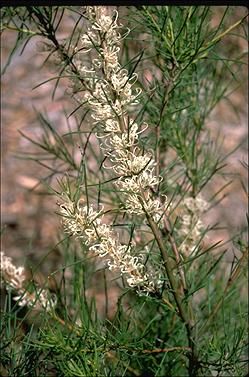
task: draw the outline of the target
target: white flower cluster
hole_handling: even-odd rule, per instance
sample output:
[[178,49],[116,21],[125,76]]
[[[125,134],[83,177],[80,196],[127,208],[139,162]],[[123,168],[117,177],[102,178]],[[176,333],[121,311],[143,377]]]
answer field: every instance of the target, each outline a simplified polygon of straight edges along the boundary
[[62,197],[63,202],[60,205],[60,214],[62,215],[64,228],[67,233],[72,234],[78,238],[82,239],[89,248],[100,257],[108,257],[107,264],[110,270],[120,270],[127,278],[127,282],[130,287],[136,287],[138,292],[145,293],[156,292],[157,289],[161,287],[162,283],[159,277],[158,278],[154,272],[153,274],[146,271],[145,266],[142,262],[142,255],[134,256],[133,253],[133,249],[132,245],[122,245],[119,241],[117,236],[108,225],[102,223],[103,214],[102,209],[98,212],[94,210],[92,206],[87,207],[83,205],[80,199],[76,204],[70,200],[68,196],[62,193]]
[[163,225],[162,219],[167,205],[167,201],[162,205],[158,198],[153,197],[153,188],[159,184],[163,177],[154,176],[155,162],[152,153],[143,151],[137,146],[139,135],[146,127],[141,129],[135,121],[126,115],[130,105],[137,105],[140,89],[134,90],[133,86],[138,76],[134,72],[130,77],[126,69],[122,69],[119,60],[119,53],[122,37],[119,31],[121,27],[117,23],[118,12],[114,11],[112,16],[106,14],[106,7],[87,7],[86,12],[88,19],[92,22],[86,33],[82,38],[82,42],[87,51],[94,49],[98,58],[93,60],[93,65],[85,71],[90,72],[96,78],[92,82],[92,91],[88,91],[85,95],[91,110],[94,121],[103,127],[104,135],[104,140],[102,148],[112,163],[112,168],[119,178],[115,184],[125,197],[125,212],[141,215],[147,213],[152,216],[159,225]]
[[[84,100],[88,103],[94,123],[101,127],[101,132],[98,136],[102,141],[101,147],[111,163],[111,168],[118,176],[116,184],[124,197],[125,206],[124,211],[131,214],[152,216],[161,225],[167,202],[163,206],[158,198],[153,197],[153,192],[156,186],[161,182],[162,178],[154,175],[155,163],[152,152],[143,152],[138,145],[139,134],[145,130],[147,126],[140,126],[128,114],[133,106],[139,104],[138,97],[142,90],[132,88],[138,77],[135,73],[129,75],[128,71],[121,66],[119,60],[119,54],[121,42],[125,35],[121,35],[120,30],[122,26],[117,24],[118,13],[102,6],[85,7],[85,16],[89,21],[89,26],[86,32],[81,38],[81,48],[75,53],[74,58],[75,65],[85,84],[84,89]],[[92,206],[82,205],[82,200],[75,203],[64,194],[60,208],[65,231],[84,241],[87,246],[99,256],[109,258],[108,262],[109,270],[118,269],[126,276],[128,285],[136,288],[138,292],[145,293],[156,292],[162,285],[161,275],[159,269],[144,262],[143,253],[135,256],[133,244],[123,245],[111,228],[102,222],[103,211],[95,211]]]
[[200,218],[202,213],[206,211],[209,207],[207,202],[202,198],[201,194],[200,194],[194,198],[190,197],[184,198],[184,199],[181,205],[181,211],[180,228],[177,233],[182,237],[184,237],[184,240],[180,247],[180,250],[184,255],[189,256],[195,249],[204,227],[203,223]]
[[17,292],[17,295],[13,299],[18,302],[18,306],[24,306],[26,305],[35,309],[40,309],[42,308],[49,311],[55,307],[57,301],[55,297],[51,296],[48,290],[41,288],[37,288],[35,292],[29,292],[25,287],[25,283],[27,279],[25,272],[25,268],[23,266],[17,267],[12,263],[12,260],[9,256],[8,258],[2,250],[0,256],[0,267],[1,277],[5,284],[8,290],[13,290]]

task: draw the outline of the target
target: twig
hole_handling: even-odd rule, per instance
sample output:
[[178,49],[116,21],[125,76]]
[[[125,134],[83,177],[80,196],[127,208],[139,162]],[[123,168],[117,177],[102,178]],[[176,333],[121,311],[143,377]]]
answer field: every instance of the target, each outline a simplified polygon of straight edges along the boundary
[[189,346],[191,350],[189,357],[189,372],[190,376],[196,376],[196,369],[198,368],[199,364],[196,353],[196,349],[195,344],[193,337],[193,326],[194,328],[193,318],[189,319],[187,311],[183,304],[183,300],[184,296],[182,294],[177,288],[177,283],[174,276],[173,272],[174,268],[168,254],[163,241],[161,233],[157,225],[149,213],[145,209],[143,204],[143,200],[141,200],[146,217],[148,221],[150,227],[153,233],[160,250],[163,259],[166,272],[172,291],[179,313],[178,314],[185,326],[187,334]]
[[210,322],[215,316],[220,308],[223,301],[226,296],[228,291],[239,275],[241,271],[244,266],[246,259],[248,255],[248,247],[245,247],[243,254],[234,270],[231,274],[228,280],[224,290],[223,293],[213,309],[209,317],[206,322],[200,330],[201,331],[205,330],[210,323]]
[[185,350],[187,351],[191,351],[191,348],[189,347],[182,346],[184,347],[177,346],[175,347],[159,349],[146,350],[142,350],[142,353],[148,354],[157,353],[166,353],[174,351],[181,351]]
[[167,233],[168,238],[175,256],[176,261],[179,272],[180,277],[183,290],[186,291],[187,289],[186,281],[185,276],[184,270],[182,266],[180,265],[181,261],[179,252],[174,239],[172,236],[171,226],[170,225],[169,221],[166,216],[165,214],[164,217],[164,226]]
[[[138,377],[141,376],[141,373],[136,370],[125,363],[123,361],[123,363],[127,370],[128,370],[133,374]],[[108,351],[106,354],[109,358],[115,360],[115,361],[119,361],[121,360],[117,358],[113,353]]]
[[175,66],[172,70],[172,75],[168,82],[167,83],[166,90],[165,90],[161,108],[160,111],[159,118],[158,122],[156,126],[156,163],[157,161],[156,170],[156,175],[159,176],[160,172],[160,150],[159,146],[160,134],[160,125],[162,118],[164,110],[166,107],[169,99],[169,95],[171,91],[173,82],[174,82],[174,76]]
[[[116,361],[122,361],[122,362],[127,370],[128,370],[136,376],[138,377],[141,376],[140,372],[139,372],[125,363],[125,362],[117,358],[112,352],[109,351],[105,352],[105,353],[107,357]],[[80,335],[79,329],[78,331],[75,327],[76,326],[71,325],[71,324],[66,322],[61,318],[56,315],[52,315],[52,317],[64,326],[65,326],[71,331],[73,331],[77,334],[75,335]],[[84,350],[87,352],[89,352],[89,350]]]

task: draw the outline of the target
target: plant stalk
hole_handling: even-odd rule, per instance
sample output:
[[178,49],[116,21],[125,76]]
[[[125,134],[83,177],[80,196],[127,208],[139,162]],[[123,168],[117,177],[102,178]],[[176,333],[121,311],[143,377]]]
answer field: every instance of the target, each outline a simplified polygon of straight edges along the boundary
[[177,288],[177,283],[173,273],[174,267],[171,261],[167,252],[159,229],[157,225],[154,221],[149,213],[145,211],[147,220],[154,235],[162,256],[167,276],[169,280],[172,291],[178,310],[178,314],[185,326],[187,334],[189,347],[190,347],[191,351],[189,355],[189,376],[193,377],[197,375],[196,374],[198,367],[198,362],[197,358],[193,332],[194,325],[193,320],[188,318],[187,308],[183,304],[183,298],[184,298]]

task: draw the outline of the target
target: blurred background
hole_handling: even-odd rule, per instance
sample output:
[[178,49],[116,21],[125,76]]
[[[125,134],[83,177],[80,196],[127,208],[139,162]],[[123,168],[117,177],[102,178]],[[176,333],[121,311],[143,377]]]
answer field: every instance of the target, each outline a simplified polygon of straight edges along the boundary
[[[15,52],[11,62],[2,78],[1,107],[1,205],[2,236],[1,247],[7,255],[12,257],[16,264],[36,265],[50,250],[49,256],[40,264],[39,275],[46,276],[57,268],[63,262],[63,256],[55,245],[59,238],[60,219],[55,213],[57,206],[55,197],[46,195],[47,189],[39,181],[48,173],[46,168],[29,159],[25,159],[20,156],[28,156],[31,151],[35,151],[34,145],[22,136],[20,131],[33,139],[37,140],[41,134],[41,128],[35,110],[45,112],[55,128],[60,133],[67,132],[67,125],[63,112],[65,108],[68,115],[76,106],[66,92],[68,84],[66,79],[62,79],[59,83],[54,100],[50,99],[54,86],[54,80],[50,81],[33,90],[35,86],[55,75],[56,69],[52,64],[42,64],[46,56],[39,51],[39,38],[35,37],[30,40],[22,54],[20,48]],[[206,125],[211,131],[214,139],[219,135],[220,140],[224,138],[223,149],[220,153],[228,153],[240,144],[237,150],[227,158],[225,170],[228,178],[233,181],[221,195],[220,199],[226,192],[226,197],[206,215],[204,220],[207,225],[219,222],[221,229],[212,233],[211,243],[227,239],[238,230],[246,227],[247,196],[245,190],[247,183],[247,170],[243,164],[248,162],[247,144],[248,136],[248,101],[247,97],[248,71],[246,65],[242,67],[239,87],[220,103],[212,113]],[[236,34],[227,36],[221,43],[221,48],[232,54],[239,55],[247,49],[247,42],[238,36],[239,29]],[[1,48],[1,56],[2,68],[6,63],[9,55],[15,43],[16,32],[6,30],[2,35]],[[216,176],[205,193],[207,199],[217,192],[224,182],[220,176]],[[64,39],[73,27],[71,18],[64,18],[59,37]],[[235,6],[234,22],[247,13],[247,8]],[[222,7],[214,7],[215,12],[211,22],[214,26],[218,22]],[[73,130],[73,118],[69,118],[71,125]],[[77,151],[77,140],[75,147]]]

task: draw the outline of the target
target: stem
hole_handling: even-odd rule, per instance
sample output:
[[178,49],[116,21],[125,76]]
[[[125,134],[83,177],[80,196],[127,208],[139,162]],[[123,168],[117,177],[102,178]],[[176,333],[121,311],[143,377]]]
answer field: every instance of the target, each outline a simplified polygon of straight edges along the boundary
[[157,161],[156,172],[157,176],[159,176],[160,172],[160,150],[159,146],[160,134],[160,125],[162,118],[164,110],[166,107],[169,99],[169,95],[172,89],[172,85],[174,81],[174,76],[175,66],[172,70],[172,75],[167,84],[163,99],[162,104],[160,111],[159,118],[158,122],[156,126],[156,163]]
[[194,340],[193,331],[194,325],[193,320],[188,318],[187,310],[183,304],[183,299],[182,295],[177,288],[177,283],[173,273],[174,267],[172,263],[166,250],[165,245],[162,238],[161,233],[157,225],[154,221],[149,213],[144,209],[148,222],[153,233],[160,250],[163,259],[166,272],[178,310],[178,314],[185,326],[187,334],[188,339],[188,343],[191,350],[189,357],[189,376],[195,376],[198,368],[199,363],[197,359],[196,353],[196,349]]
[[[175,255],[177,266],[179,273],[181,285],[180,287],[183,294],[187,291],[187,288],[185,276],[185,272],[183,266],[179,263],[181,263],[180,256],[179,252],[172,234],[170,223],[168,219],[164,215],[164,223],[165,229],[167,232],[168,238],[171,245],[173,251]],[[190,301],[189,300],[188,304],[190,316],[190,320],[191,324],[194,324],[194,314],[192,306]]]
[[169,257],[167,252],[165,248],[165,245],[162,238],[159,230],[156,224],[152,218],[149,213],[146,212],[146,217],[157,242],[158,245],[162,255],[166,271],[172,290],[173,295],[176,302],[180,317],[184,323],[188,323],[188,319],[185,311],[182,304],[182,297],[181,297],[177,288],[177,284],[175,278],[173,274],[174,267],[175,267]]
[[[175,76],[174,77],[176,66],[174,66],[171,72],[171,76],[168,82],[166,89],[164,93],[164,97],[163,99],[158,122],[156,126],[156,163],[157,161],[156,170],[156,175],[159,176],[160,172],[160,150],[159,146],[160,132],[160,124],[162,119],[163,113],[167,105],[169,99],[169,95],[172,89],[173,84]],[[185,275],[184,270],[182,266],[180,266],[180,255],[174,240],[171,234],[171,229],[170,224],[167,218],[164,215],[164,223],[165,229],[167,233],[169,241],[172,247],[172,249],[175,255],[176,260],[181,282],[181,288],[184,292],[187,289]]]
[[223,32],[217,36],[212,40],[208,42],[202,47],[199,49],[199,53],[203,52],[204,51],[214,44],[218,42],[229,33],[243,22],[248,16],[248,13],[247,15],[243,17],[234,24],[232,25],[227,29]]
[[5,30],[5,29],[18,32],[21,33],[25,33],[36,36],[42,36],[42,34],[38,32],[34,32],[30,30],[27,29],[17,28],[7,25],[3,25],[1,29],[1,31]]
[[184,270],[182,266],[179,264],[181,263],[180,256],[179,252],[173,237],[172,236],[171,227],[168,219],[164,215],[164,226],[167,233],[167,235],[173,251],[175,255],[177,265],[181,281],[181,285],[184,292],[185,290],[186,292],[187,288],[185,276]]
[[181,351],[183,350],[183,351],[187,350],[187,351],[191,349],[188,347],[179,347],[177,346],[175,347],[160,349],[144,350],[142,350],[142,353],[150,354],[155,353],[166,353],[174,351],[179,351],[177,350]]

